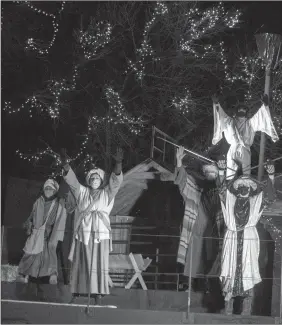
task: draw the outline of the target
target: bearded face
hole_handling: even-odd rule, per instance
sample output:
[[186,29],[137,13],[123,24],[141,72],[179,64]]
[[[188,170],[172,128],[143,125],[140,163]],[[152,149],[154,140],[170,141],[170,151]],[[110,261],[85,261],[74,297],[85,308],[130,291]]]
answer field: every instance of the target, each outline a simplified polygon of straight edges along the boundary
[[240,197],[249,197],[250,195],[250,188],[251,187],[242,185],[238,187],[237,191],[237,195]]
[[245,106],[239,106],[237,110],[236,115],[237,117],[241,117],[242,118],[247,116],[247,110]]

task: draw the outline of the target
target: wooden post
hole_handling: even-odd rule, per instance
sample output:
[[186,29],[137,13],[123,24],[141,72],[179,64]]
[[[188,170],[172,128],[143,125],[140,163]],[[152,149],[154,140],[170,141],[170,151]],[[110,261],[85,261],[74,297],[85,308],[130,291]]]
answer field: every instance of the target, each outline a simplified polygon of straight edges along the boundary
[[[261,181],[264,174],[264,163],[265,145],[265,133],[261,132],[260,148],[259,161],[258,177],[258,181]],[[271,71],[270,69],[266,69],[265,74],[265,85],[264,94],[268,96],[269,99],[270,85],[270,79]]]

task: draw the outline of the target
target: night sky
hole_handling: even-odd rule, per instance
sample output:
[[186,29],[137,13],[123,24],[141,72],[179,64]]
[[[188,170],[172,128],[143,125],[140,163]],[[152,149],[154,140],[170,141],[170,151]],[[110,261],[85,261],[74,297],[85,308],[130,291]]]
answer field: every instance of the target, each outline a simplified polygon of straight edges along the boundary
[[[24,5],[20,5],[10,2],[2,2],[2,16],[2,107],[5,100],[12,101],[14,107],[19,105],[36,90],[44,88],[44,80],[53,77],[57,78],[69,75],[74,56],[73,35],[74,28],[80,28],[82,13],[84,25],[95,14],[97,7],[97,2],[67,2],[59,24],[59,32],[54,45],[51,49],[48,56],[41,58],[31,52],[24,51],[24,45],[27,38],[34,34],[34,38],[48,40],[52,37],[52,25],[49,20],[38,15]],[[113,79],[113,73],[119,66],[124,51],[131,53],[129,35],[124,41],[124,47],[118,51],[106,62],[102,61],[90,63],[83,72],[83,81],[79,82],[80,90],[75,92],[75,98],[72,97],[71,119],[74,123],[67,123],[70,114],[67,109],[63,114],[64,118],[60,122],[60,127],[56,129],[47,118],[41,118],[35,114],[31,120],[26,112],[10,115],[2,111],[2,177],[42,178],[37,174],[33,174],[33,165],[24,162],[15,155],[15,150],[19,148],[22,152],[35,151],[37,147],[44,148],[44,140],[56,148],[66,147],[69,152],[80,143],[79,134],[84,133],[87,126],[84,116],[93,105],[99,107],[100,103],[101,83]],[[223,37],[230,49],[237,42],[241,43],[243,49],[246,39],[253,41],[255,32],[265,32],[282,33],[282,2],[230,2],[224,4],[227,8],[236,7],[245,11],[242,17],[243,23],[238,30],[227,32]],[[144,151],[134,160],[130,160],[129,167],[143,160],[149,156],[151,131],[149,126],[148,131],[141,139],[133,140],[133,146],[144,146]],[[49,12],[56,12],[59,6],[57,2],[31,2],[36,6]],[[166,119],[161,117],[157,127],[165,130]],[[141,30],[144,25],[144,14],[141,9],[139,16]],[[210,6],[213,2],[201,2],[202,7]],[[148,3],[143,2],[144,9]],[[90,86],[85,90],[86,85]],[[132,152],[128,151],[128,155]]]

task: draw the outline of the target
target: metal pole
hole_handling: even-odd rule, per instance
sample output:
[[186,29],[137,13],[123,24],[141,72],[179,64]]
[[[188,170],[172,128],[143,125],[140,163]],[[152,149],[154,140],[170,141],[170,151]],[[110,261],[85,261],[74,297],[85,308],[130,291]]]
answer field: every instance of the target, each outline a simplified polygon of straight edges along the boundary
[[[261,181],[264,173],[264,163],[265,145],[265,133],[263,132],[261,132],[260,147],[259,162],[258,177],[258,181]],[[270,88],[270,84],[271,70],[266,68],[265,75],[265,85],[264,94],[269,96]]]
[[191,298],[192,276],[191,278],[192,272],[192,264],[193,258],[192,260],[193,250],[193,233],[191,237],[191,241],[190,248],[191,246],[190,255],[190,259],[189,276],[189,281],[188,298],[187,315],[189,318],[190,312]]
[[[184,151],[194,155],[199,158],[209,162],[215,164],[215,161],[201,155],[196,153],[196,152],[191,151],[185,148],[184,147]],[[175,147],[179,148],[180,146],[176,144],[161,137],[156,137],[162,140],[175,146]]]
[[[282,256],[280,253],[280,260],[281,264],[280,262],[281,267],[280,274],[280,317],[279,322],[281,325],[282,319]],[[281,244],[282,246],[282,243]]]
[[1,228],[1,262],[2,260],[3,251],[4,237],[4,228],[5,230],[4,226],[4,224]]
[[154,153],[155,139],[154,140],[155,136],[156,129],[154,125],[152,128],[152,134],[151,147],[150,158],[153,159]]
[[[92,271],[93,263],[93,259],[94,243],[94,233],[91,229],[92,237],[92,249],[91,256],[90,271],[88,279],[89,277],[89,284],[88,288],[89,286],[88,297],[88,301],[86,311],[87,314],[89,314],[90,306],[91,290],[91,285],[92,275],[93,269]],[[100,244],[99,242],[98,246]],[[90,244],[90,239],[89,242]]]

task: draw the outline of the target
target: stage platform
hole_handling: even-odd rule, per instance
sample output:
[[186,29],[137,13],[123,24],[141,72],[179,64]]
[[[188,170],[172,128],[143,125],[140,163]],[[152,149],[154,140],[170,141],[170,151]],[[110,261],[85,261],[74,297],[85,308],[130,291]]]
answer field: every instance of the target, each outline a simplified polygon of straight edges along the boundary
[[140,310],[127,309],[97,308],[91,306],[87,315],[85,306],[40,302],[30,302],[8,301],[3,300],[1,304],[2,313],[1,314],[1,324],[64,324],[68,323],[73,324],[229,324],[274,324],[279,322],[274,318],[270,317],[252,316],[248,317],[236,316],[228,316],[203,313],[204,314],[194,313],[190,313],[188,316],[186,312],[166,311]]
[[131,323],[140,324],[167,324],[171,323],[178,324],[184,323],[191,324],[219,324],[223,323],[256,324],[272,324],[279,323],[278,319],[273,317],[253,316],[248,317],[236,315],[229,316],[207,313],[208,309],[203,306],[203,293],[192,292],[190,314],[187,314],[187,309],[188,293],[162,290],[152,290],[144,291],[140,289],[136,289],[126,290],[122,288],[113,288],[110,295],[103,298],[103,307],[90,306],[89,314],[86,313],[87,298],[81,297],[75,300],[74,304],[68,304],[71,300],[71,295],[68,286],[62,285],[53,286],[48,284],[42,284],[38,285],[31,283],[27,284],[17,283],[8,283],[2,282],[2,288],[1,292],[2,300],[2,323],[28,323],[32,324],[61,323],[78,323],[89,324],[98,323],[127,324]]

